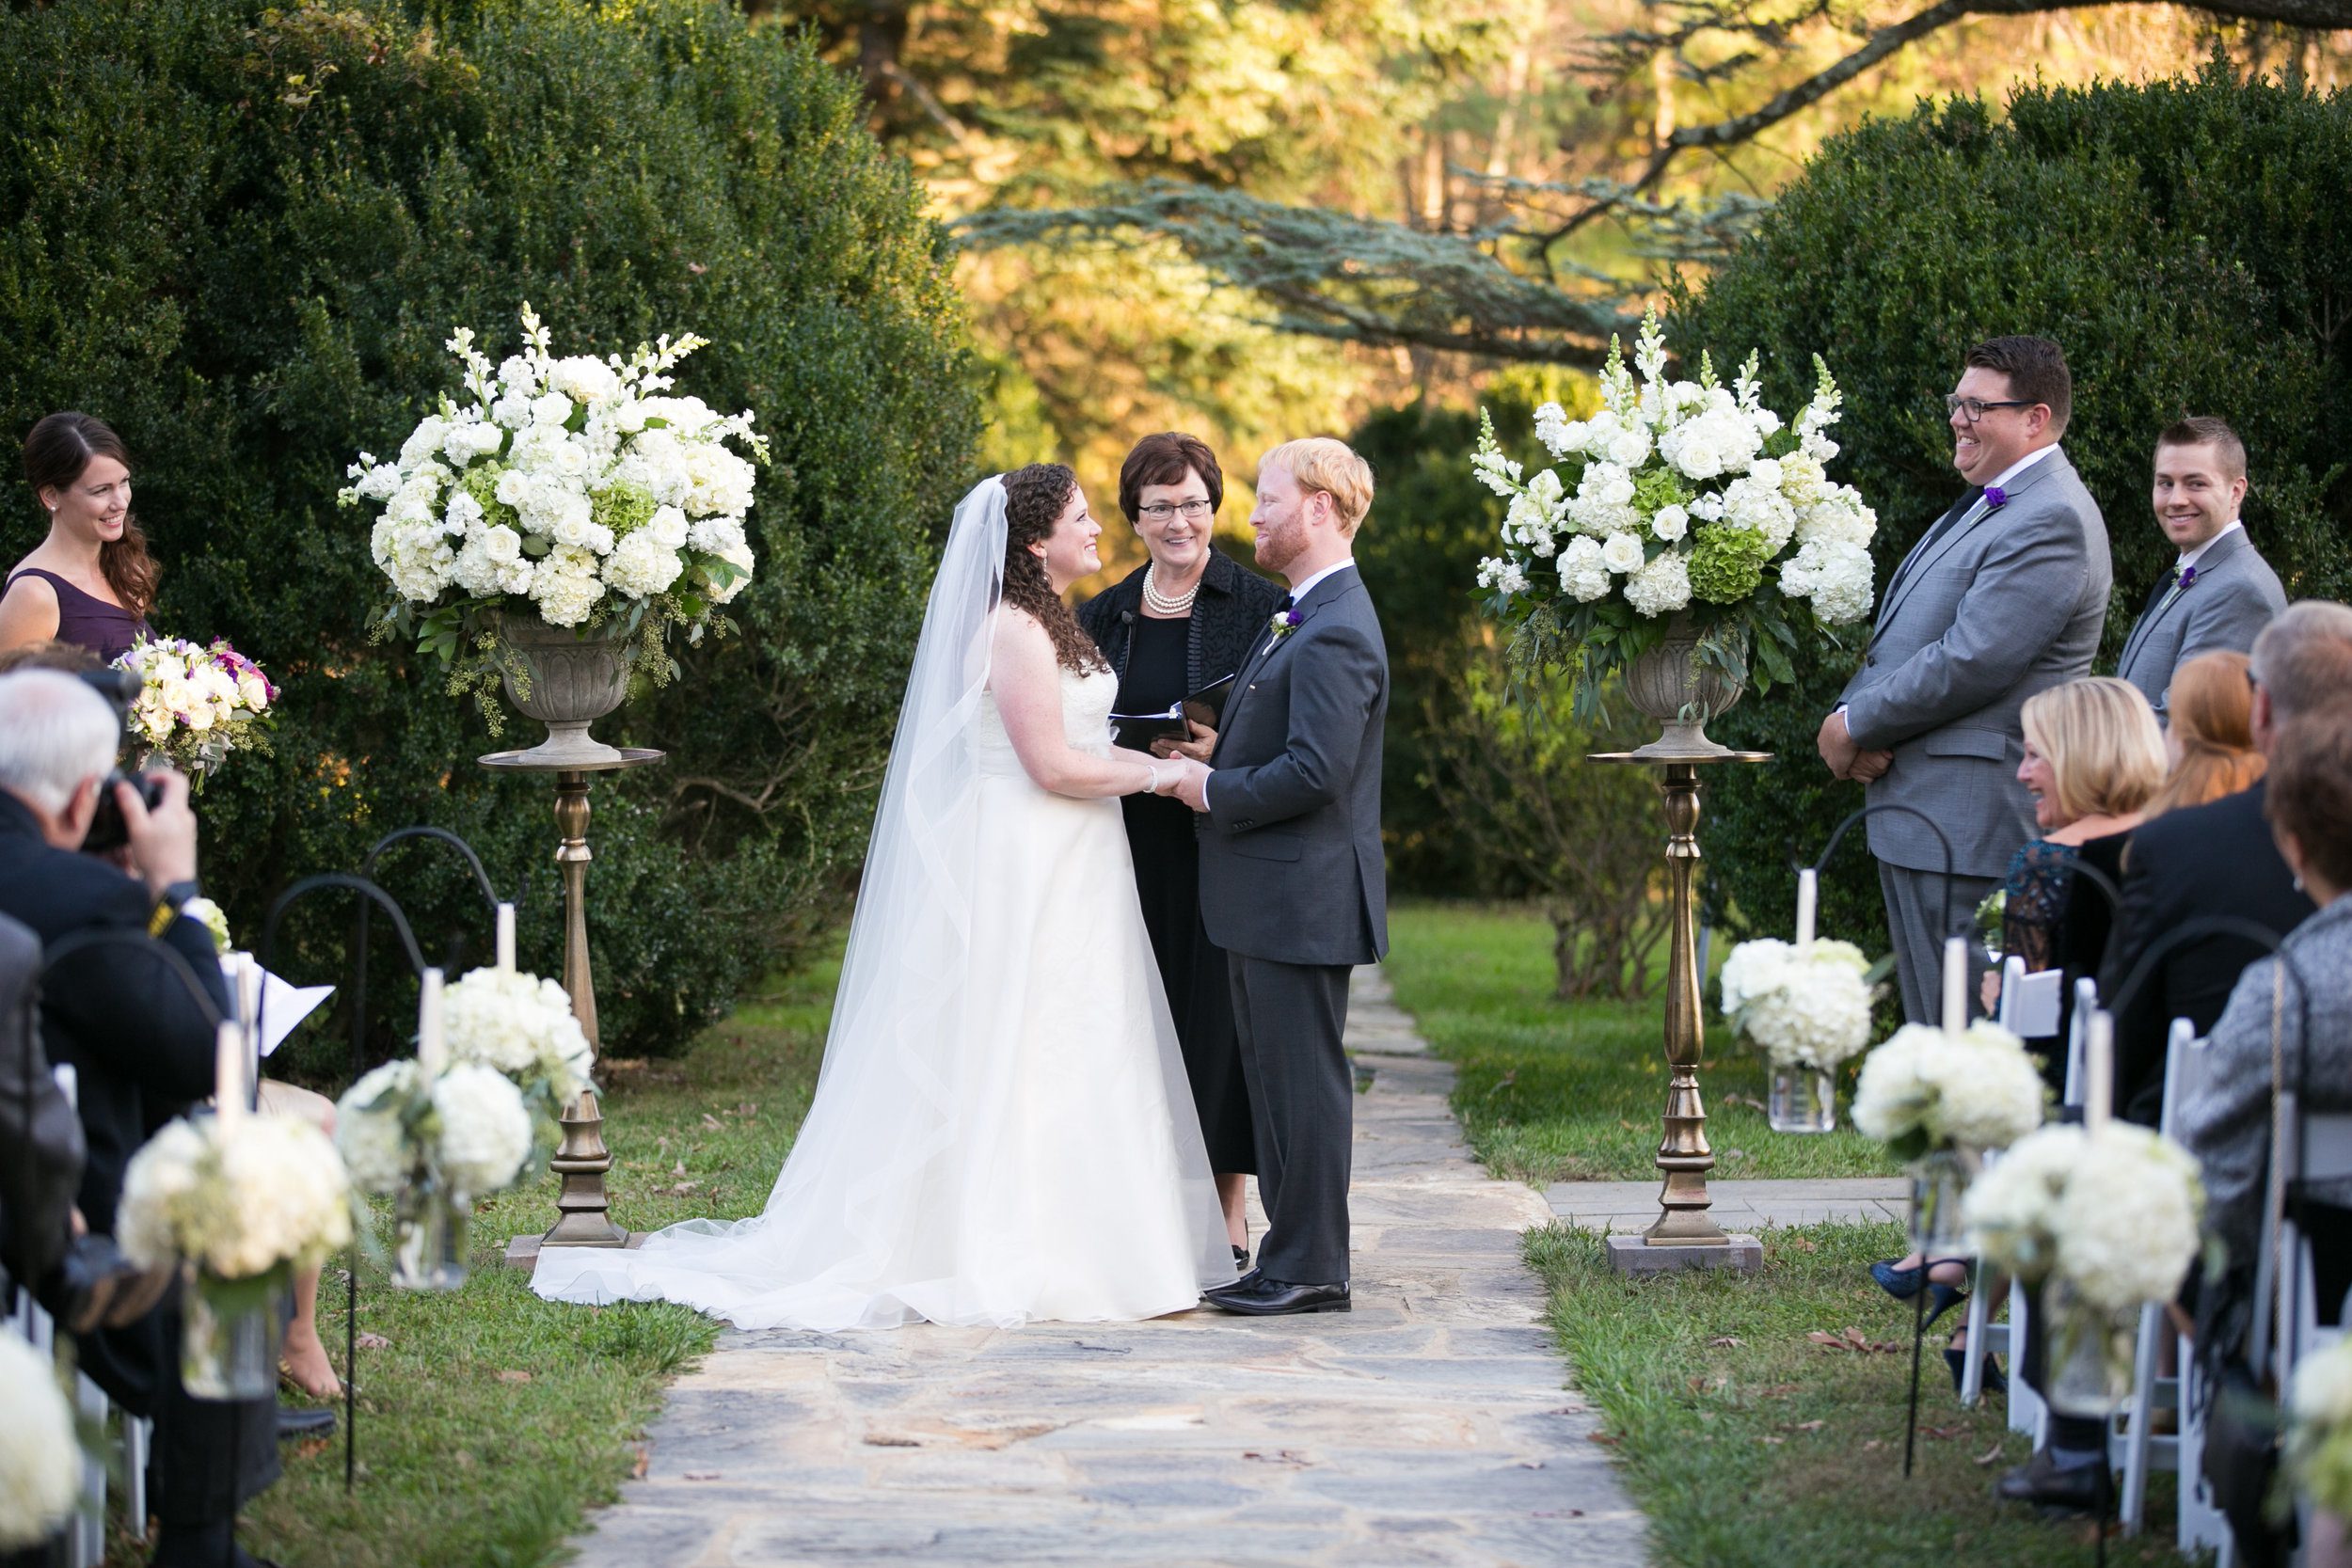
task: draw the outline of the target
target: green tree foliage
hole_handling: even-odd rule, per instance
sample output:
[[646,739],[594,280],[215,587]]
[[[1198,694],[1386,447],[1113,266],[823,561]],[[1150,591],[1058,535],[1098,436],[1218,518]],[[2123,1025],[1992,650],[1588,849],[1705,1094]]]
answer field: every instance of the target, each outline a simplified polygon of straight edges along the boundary
[[[2171,552],[2153,520],[2148,488],[2154,435],[2185,411],[2222,416],[2245,436],[2252,467],[2246,523],[2294,596],[2344,597],[2352,589],[2352,487],[2344,464],[2352,440],[2352,93],[2235,78],[2218,59],[2192,81],[2020,93],[2004,121],[1968,99],[1867,127],[1831,143],[1701,295],[1682,297],[1672,329],[1678,353],[1763,351],[1770,397],[1795,396],[1814,353],[1825,356],[1847,392],[1837,471],[1878,508],[1880,583],[1957,492],[1942,402],[1971,342],[2004,332],[2045,333],[2064,344],[2074,375],[2074,407],[2064,445],[2105,513],[2116,578],[2101,668],[2106,671]],[[1857,656],[1821,649],[1796,685],[1747,702],[1708,727],[1716,739],[1778,753],[1772,765],[1725,771],[1715,783],[1705,836],[1715,895],[1751,921],[1785,925],[1791,898],[1788,851],[1818,852],[1836,818],[1861,804],[1861,790],[1827,779],[1813,738]],[[1883,923],[1867,853],[1854,844],[1823,890],[1822,930],[1878,945]]]
[[[368,558],[367,521],[332,499],[358,450],[391,450],[453,377],[441,345],[454,325],[475,325],[494,356],[513,348],[516,306],[528,298],[570,351],[621,351],[665,330],[707,335],[681,385],[720,408],[753,407],[776,448],[750,520],[759,572],[734,609],[743,635],[683,651],[685,677],[604,725],[614,741],[666,748],[669,763],[596,784],[590,906],[608,1049],[660,1052],[716,1012],[835,891],[857,858],[938,531],[966,474],[977,421],[948,248],[911,172],[871,140],[860,94],[796,36],[701,0],[488,0],[442,6],[379,0],[268,8],[248,0],[72,0],[0,14],[6,244],[0,246],[0,425],[16,434],[60,406],[98,413],[124,435],[138,463],[138,509],[167,571],[155,623],[169,634],[232,639],[286,688],[275,756],[241,758],[204,797],[208,876],[249,942],[270,893],[303,873],[353,866],[382,832],[421,820],[453,828],[479,847],[502,889],[528,879],[523,960],[551,972],[560,947],[546,780],[494,780],[473,763],[491,740],[406,648],[368,645],[363,624],[384,590]],[[433,958],[463,929],[479,962],[485,918],[443,864],[414,848],[385,867]],[[340,915],[315,906],[281,969],[324,976],[341,968]],[[0,546],[12,560],[40,537],[30,498],[9,510]]]

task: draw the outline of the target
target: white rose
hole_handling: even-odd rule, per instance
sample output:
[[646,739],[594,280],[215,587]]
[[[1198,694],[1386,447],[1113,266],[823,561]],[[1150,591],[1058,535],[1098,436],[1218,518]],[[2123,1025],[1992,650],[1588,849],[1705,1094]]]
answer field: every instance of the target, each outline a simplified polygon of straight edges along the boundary
[[1683,538],[1688,531],[1690,516],[1686,509],[1679,505],[1670,504],[1659,509],[1652,520],[1652,531],[1659,539],[1670,542]]
[[559,429],[570,419],[574,406],[571,399],[560,393],[551,392],[532,399],[531,403],[531,420],[535,427],[550,427]]
[[493,562],[502,565],[513,562],[521,557],[521,536],[511,527],[501,524],[492,526],[484,534],[483,546],[485,556]]
[[1619,574],[1629,574],[1640,570],[1645,561],[1645,553],[1641,541],[1631,533],[1616,533],[1609,536],[1602,546],[1602,561],[1611,571]]

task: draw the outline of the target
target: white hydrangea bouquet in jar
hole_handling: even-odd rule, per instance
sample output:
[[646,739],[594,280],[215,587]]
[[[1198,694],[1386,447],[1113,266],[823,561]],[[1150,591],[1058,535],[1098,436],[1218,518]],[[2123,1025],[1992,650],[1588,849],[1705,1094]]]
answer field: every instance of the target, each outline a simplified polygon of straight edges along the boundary
[[364,1193],[395,1197],[396,1241],[393,1283],[410,1289],[452,1289],[465,1278],[465,1233],[472,1201],[502,1192],[521,1175],[533,1150],[534,1124],[520,1089],[496,1068],[464,1059],[432,1071],[414,1058],[400,1058],[362,1075],[338,1102],[336,1138],[356,1186]]
[[1670,380],[1662,334],[1654,312],[1644,320],[1630,370],[1615,341],[1601,378],[1601,408],[1588,420],[1572,420],[1557,402],[1536,410],[1535,436],[1554,462],[1531,473],[1501,448],[1486,414],[1472,466],[1478,479],[1507,503],[1499,553],[1481,562],[1477,579],[1492,615],[1514,629],[1511,662],[1524,675],[1568,667],[1579,717],[1593,716],[1604,683],[1663,652],[1666,678],[1653,699],[1637,678],[1629,692],[1644,711],[1688,727],[1684,737],[1708,750],[1698,726],[1732,705],[1742,688],[1790,680],[1806,630],[1860,623],[1872,610],[1875,515],[1853,488],[1827,478],[1841,394],[1819,358],[1817,391],[1791,420],[1764,406],[1754,353],[1727,388],[1703,355],[1696,380]]
[[378,635],[415,635],[421,651],[452,662],[452,693],[472,692],[496,725],[489,689],[501,680],[522,711],[554,723],[533,706],[534,649],[611,645],[613,663],[601,676],[612,697],[591,720],[616,705],[631,677],[663,685],[675,673],[666,640],[676,629],[691,643],[734,626],[721,611],[751,578],[755,559],[745,531],[756,469],[768,453],[750,411],[722,416],[697,397],[674,395],[671,371],[707,340],[665,336],[628,356],[555,356],[549,331],[526,303],[521,350],[494,366],[463,327],[446,344],[462,367],[462,398],[443,397],[389,461],[360,452],[341,501],[379,507],[371,550],[391,591]]
[[560,1117],[563,1109],[588,1085],[594,1060],[592,1048],[573,1010],[568,995],[558,982],[518,971],[487,967],[472,971],[449,986],[444,998],[444,1020],[452,1059],[478,1063],[504,1075],[520,1089],[531,1108],[548,1122]]
[[190,1392],[201,1398],[258,1398],[275,1386],[278,1301],[297,1271],[315,1268],[354,1237],[349,1182],[335,1146],[317,1129],[298,1119],[246,1114],[169,1122],[134,1156],[125,1171],[117,1239],[126,1256],[143,1267],[183,1261],[195,1284],[183,1303],[183,1374]]
[[0,1327],[0,1553],[14,1553],[39,1546],[66,1525],[81,1497],[85,1458],[75,1417],[60,1386],[56,1363],[8,1328]]
[[1813,940],[1793,943],[1767,938],[1741,942],[1727,957],[1720,975],[1721,1008],[1734,1029],[1765,1055],[1772,1070],[1768,1114],[1774,1131],[1805,1133],[1828,1132],[1836,1128],[1834,1073],[1869,1042],[1873,991],[1867,976],[1870,963],[1858,947],[1841,941]]
[[2109,1120],[2091,1128],[2074,1124],[2045,1125],[2015,1142],[1972,1183],[1962,1205],[1971,1245],[1987,1264],[2042,1289],[2041,1307],[2052,1324],[2050,1369],[2045,1395],[2056,1407],[2077,1415],[2112,1410],[2129,1386],[2137,1316],[2142,1307],[2173,1299],[2199,1250],[2203,1194],[2197,1160],[2176,1143],[2144,1128]]
[[1906,1024],[1864,1058],[1851,1112],[1857,1130],[1886,1144],[1892,1156],[1908,1164],[1913,1175],[1912,1221],[1915,1243],[1931,1257],[1954,1255],[1963,1244],[1962,1196],[1981,1167],[1985,1151],[2010,1148],[2042,1124],[2048,1094],[2038,1066],[2016,1034],[1981,1019],[1958,1032],[1929,1024]]

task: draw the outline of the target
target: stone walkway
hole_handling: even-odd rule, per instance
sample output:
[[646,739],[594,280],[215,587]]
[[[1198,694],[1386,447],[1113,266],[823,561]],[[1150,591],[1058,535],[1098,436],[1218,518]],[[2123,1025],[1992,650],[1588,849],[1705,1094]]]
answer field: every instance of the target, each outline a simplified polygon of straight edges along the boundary
[[1625,1496],[1541,1318],[1543,1291],[1518,1260],[1519,1233],[1551,1218],[1544,1200],[1526,1186],[1489,1180],[1469,1156],[1447,1105],[1453,1069],[1430,1057],[1375,972],[1358,973],[1348,1042],[1370,1086],[1358,1101],[1354,1183],[1355,1311],[1256,1321],[1202,1310],[1139,1325],[1037,1325],[1012,1332],[921,1327],[861,1336],[729,1332],[700,1369],[678,1381],[652,1434],[649,1467],[578,1544],[589,1568],[863,1563],[1226,1565],[1637,1565],[1645,1560],[1643,1521]]
[[[1907,1222],[1909,1211],[1909,1181],[1901,1178],[1756,1180],[1709,1181],[1710,1214],[1724,1232],[1755,1234],[1771,1227],[1791,1227],[1826,1224]],[[1560,1182],[1548,1187],[1543,1195],[1553,1215],[1579,1228],[1628,1234],[1646,1229],[1659,1216],[1660,1180],[1652,1178],[1644,1180]]]

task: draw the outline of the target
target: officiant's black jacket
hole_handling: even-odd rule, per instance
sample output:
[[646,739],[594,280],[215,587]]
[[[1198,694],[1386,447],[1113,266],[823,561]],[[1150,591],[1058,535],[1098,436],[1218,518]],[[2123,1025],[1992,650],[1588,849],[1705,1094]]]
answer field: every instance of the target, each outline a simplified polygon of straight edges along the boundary
[[[1236,672],[1253,649],[1255,636],[1265,627],[1285,592],[1280,586],[1248,570],[1212,546],[1194,606],[1187,640],[1186,691],[1193,691]],[[1141,614],[1145,567],[1140,567],[1079,608],[1077,617],[1115,672],[1124,677],[1136,621]]]
[[[2285,936],[2314,911],[2278,849],[2264,814],[2265,785],[2260,782],[2245,790],[2205,804],[2165,813],[2135,830],[2124,862],[2120,902],[2099,978],[2101,997],[2113,999],[2141,957],[2165,936],[2194,918],[2234,915]],[[2200,1037],[2209,1034],[2224,1010],[2241,972],[2264,954],[2244,939],[2217,936],[2188,942],[2174,950],[2115,1019],[2115,1112],[2150,1127],[2159,1120],[2169,1030],[2173,1018],[2188,1018]]]
[[[215,1065],[215,1018],[232,1006],[211,937],[198,921],[176,918],[157,941],[146,936],[154,905],[144,883],[94,857],[53,847],[41,836],[37,819],[17,799],[0,790],[0,911],[30,927],[46,947],[78,932],[103,930],[131,938],[65,954],[42,976],[40,1020],[49,1060],[76,1068],[78,1107],[88,1149],[77,1203],[91,1230],[112,1235],[124,1167],[152,1132],[212,1092]],[[84,1341],[84,1369],[119,1402],[145,1414],[171,1360],[151,1318],[125,1331],[93,1336]],[[168,945],[191,969],[217,1011],[209,1016],[157,948]]]

